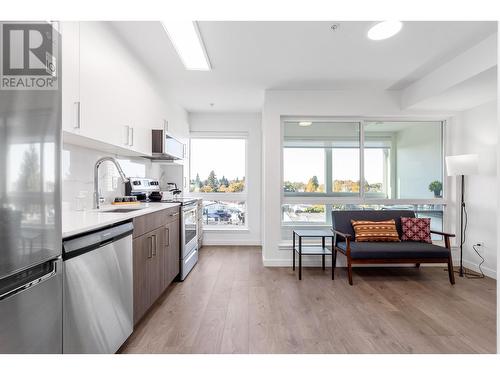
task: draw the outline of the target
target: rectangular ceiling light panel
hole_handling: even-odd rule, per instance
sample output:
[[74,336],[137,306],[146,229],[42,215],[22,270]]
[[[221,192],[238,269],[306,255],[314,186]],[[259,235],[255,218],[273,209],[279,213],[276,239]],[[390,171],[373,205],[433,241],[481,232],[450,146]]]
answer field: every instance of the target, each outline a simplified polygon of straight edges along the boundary
[[202,41],[199,32],[196,22],[185,20],[169,20],[163,22],[163,24],[171,41],[184,65],[187,70],[197,70],[208,71],[211,69],[209,61]]

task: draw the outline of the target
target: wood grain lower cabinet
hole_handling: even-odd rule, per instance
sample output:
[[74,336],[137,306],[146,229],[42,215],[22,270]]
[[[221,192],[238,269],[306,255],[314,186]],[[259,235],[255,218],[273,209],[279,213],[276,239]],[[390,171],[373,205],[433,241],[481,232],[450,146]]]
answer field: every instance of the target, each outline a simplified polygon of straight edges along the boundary
[[164,290],[164,286],[162,282],[164,271],[163,263],[164,261],[164,233],[160,227],[151,233],[151,240],[152,254],[150,271],[149,280],[150,302],[152,304],[157,300]]
[[149,243],[149,237],[145,235],[134,239],[133,242],[133,286],[134,294],[133,292],[134,312],[134,325],[141,318],[150,306],[149,281],[150,252]]
[[134,290],[134,324],[138,322],[178,274],[180,266],[180,232],[179,207],[169,209],[142,216],[134,219],[133,260]]
[[164,248],[165,252],[164,257],[164,268],[165,272],[163,281],[165,288],[176,278],[180,271],[180,223],[179,218],[164,227],[165,239],[166,239]]
[[134,322],[138,321],[161,294],[163,290],[161,281],[163,276],[162,271],[164,236],[161,227],[136,238],[133,241],[133,254],[134,294]]

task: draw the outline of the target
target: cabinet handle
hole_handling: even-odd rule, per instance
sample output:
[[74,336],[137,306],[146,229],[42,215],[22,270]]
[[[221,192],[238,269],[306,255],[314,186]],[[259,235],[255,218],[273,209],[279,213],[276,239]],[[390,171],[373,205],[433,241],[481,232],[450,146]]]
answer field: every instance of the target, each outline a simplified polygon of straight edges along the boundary
[[153,255],[152,252],[152,245],[153,241],[152,240],[152,236],[149,236],[148,238],[149,242],[148,255],[148,260],[150,257],[151,259]]
[[167,241],[166,245],[167,247],[170,246],[169,228],[165,228],[165,232]]
[[168,216],[173,217],[177,216],[180,214],[178,213],[173,213],[175,214],[171,214]]
[[79,101],[78,102],[74,102],[74,117],[75,115],[74,124],[74,129],[80,129],[81,127],[81,105]]
[[130,144],[130,127],[127,125],[125,125],[126,133],[126,138],[124,144],[127,146],[131,145]]
[[154,250],[152,251],[152,255],[155,256],[157,255],[157,237],[156,235],[152,235],[153,238],[154,236],[154,241],[152,241],[154,244],[154,248],[153,248]]
[[134,128],[132,127],[130,127],[131,132],[130,130],[130,132],[131,136],[129,145],[132,146],[134,145]]

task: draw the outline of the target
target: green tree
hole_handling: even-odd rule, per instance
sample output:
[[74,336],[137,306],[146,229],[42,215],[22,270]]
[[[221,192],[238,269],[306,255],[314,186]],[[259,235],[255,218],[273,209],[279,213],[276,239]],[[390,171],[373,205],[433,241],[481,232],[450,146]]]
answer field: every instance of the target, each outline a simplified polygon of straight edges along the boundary
[[319,184],[317,176],[312,176],[314,177],[310,178],[306,186],[305,191],[308,192],[315,192],[318,190]]
[[202,183],[200,179],[199,175],[197,172],[196,177],[194,182],[195,188],[197,188],[198,189],[202,187]]
[[218,180],[216,176],[214,170],[210,171],[209,175],[207,179],[207,185],[211,187],[213,191],[216,191],[219,185]]
[[221,176],[223,177],[219,179],[219,184],[221,185],[225,185],[226,187],[229,186],[229,182],[227,178],[225,176]]
[[296,192],[296,188],[294,184],[293,183],[289,181],[285,181],[284,184],[284,191],[287,192]]
[[25,191],[36,191],[40,190],[40,170],[38,152],[33,144],[25,151],[22,162],[20,170],[20,174],[19,178],[17,182],[17,186],[18,190]]

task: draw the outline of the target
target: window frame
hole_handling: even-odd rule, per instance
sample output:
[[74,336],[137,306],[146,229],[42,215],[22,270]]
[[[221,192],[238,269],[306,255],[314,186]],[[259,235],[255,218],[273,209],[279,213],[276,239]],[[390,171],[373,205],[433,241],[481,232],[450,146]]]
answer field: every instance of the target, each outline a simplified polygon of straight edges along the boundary
[[[189,164],[188,187],[188,193],[190,197],[199,198],[203,200],[218,201],[243,202],[245,203],[245,221],[244,225],[226,225],[222,226],[214,225],[204,225],[203,230],[206,231],[237,231],[248,230],[249,217],[248,212],[248,173],[249,167],[248,152],[248,140],[249,136],[248,132],[220,132],[190,132],[189,143]],[[237,139],[244,140],[245,146],[245,158],[244,175],[245,181],[244,190],[241,192],[212,192],[208,193],[202,192],[191,192],[190,190],[192,173],[192,149],[191,145],[193,139],[211,139],[215,140],[220,139]]]
[[[280,162],[281,178],[280,194],[281,198],[280,213],[282,229],[297,226],[331,227],[331,217],[328,213],[333,205],[338,204],[383,205],[421,205],[428,204],[443,205],[443,227],[447,226],[447,207],[448,185],[445,177],[446,131],[449,118],[437,117],[389,117],[324,117],[306,116],[302,117],[282,116],[280,120],[280,146],[281,158]],[[443,189],[441,198],[420,199],[422,198],[410,199],[384,198],[385,194],[375,193],[366,193],[364,186],[365,177],[364,170],[365,128],[367,124],[375,122],[441,122],[441,169]],[[322,193],[285,193],[283,188],[284,176],[284,162],[283,151],[285,147],[284,132],[286,122],[301,122],[301,121],[324,122],[346,122],[359,123],[359,148],[360,152],[359,159],[360,183],[361,183],[359,195],[337,195]],[[287,204],[312,204],[325,205],[325,223],[298,222],[283,222],[282,206]],[[390,159],[391,169],[395,170],[396,158],[395,152],[391,152]],[[390,175],[389,188],[394,189],[396,176]],[[330,166],[328,160],[325,160],[325,166]],[[331,171],[329,175],[325,174],[325,180],[331,175]]]
[[[281,187],[282,201],[284,196],[295,197],[295,196],[308,197],[357,197],[361,196],[362,186],[360,186],[360,193],[338,192],[333,192],[333,173],[332,169],[333,161],[332,157],[333,153],[331,149],[336,148],[331,145],[331,141],[324,141],[325,144],[323,148],[324,152],[324,158],[325,162],[324,166],[325,188],[325,192],[316,193],[306,192],[285,192]],[[326,119],[322,121],[319,121],[315,119],[307,118],[307,120],[283,119],[282,117],[281,126],[281,182],[283,187],[284,179],[284,151],[285,147],[284,132],[284,127],[286,122],[314,121],[315,122],[333,122],[358,124],[359,133],[357,139],[359,145],[361,146],[362,138],[361,139],[362,127],[362,123],[358,121],[331,119]],[[289,147],[292,148],[308,148],[306,147]],[[360,172],[360,184],[362,185],[361,180],[361,169]],[[311,139],[303,139],[306,141],[311,141]],[[313,147],[317,149],[321,147]],[[361,162],[361,156],[360,158],[360,164]]]

